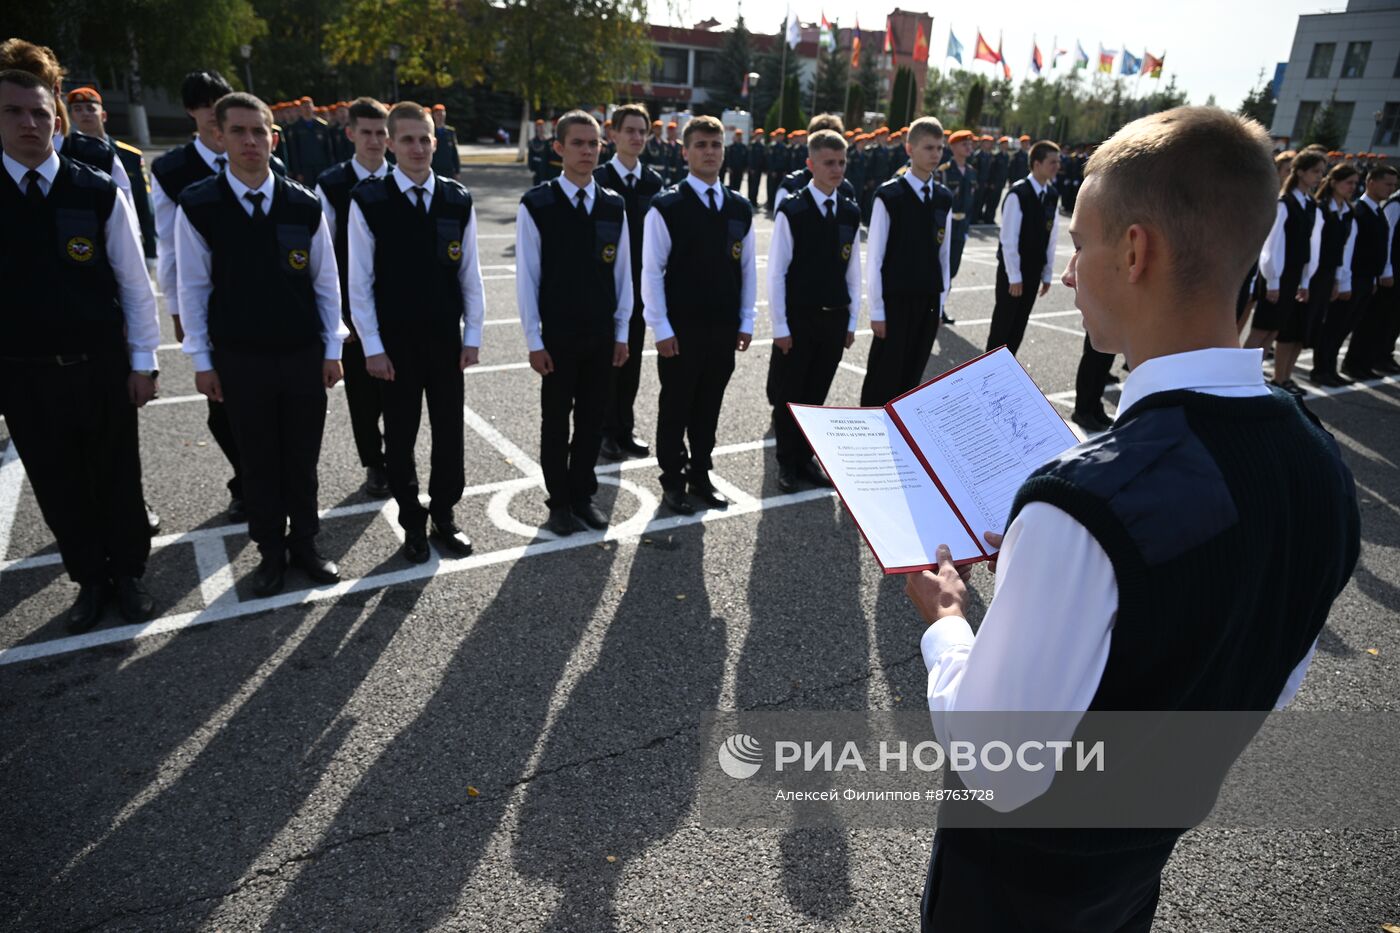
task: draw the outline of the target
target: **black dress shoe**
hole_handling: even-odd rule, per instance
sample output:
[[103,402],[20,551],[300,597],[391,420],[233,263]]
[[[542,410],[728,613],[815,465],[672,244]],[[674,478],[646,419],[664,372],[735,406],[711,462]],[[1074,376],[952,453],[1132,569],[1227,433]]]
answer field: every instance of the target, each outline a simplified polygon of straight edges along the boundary
[[604,459],[615,462],[626,459],[627,455],[616,440],[610,437],[605,437],[602,442],[600,449],[600,454]]
[[254,571],[251,578],[251,588],[255,596],[266,597],[278,594],[283,591],[286,563],[280,556],[275,557],[264,555],[258,566]]
[[1112,422],[1105,414],[1097,412],[1084,412],[1074,411],[1071,416],[1071,421],[1089,433],[1098,433],[1109,430],[1112,426]]
[[1400,375],[1400,364],[1395,361],[1393,357],[1387,357],[1371,367],[1373,370],[1384,375]]
[[130,623],[146,622],[152,615],[155,602],[140,579],[127,576],[116,576],[113,581],[118,610],[123,619]]
[[101,616],[103,608],[110,591],[107,581],[82,584],[77,598],[65,616],[66,629],[75,634],[85,633],[95,627]]
[[312,544],[289,551],[291,563],[300,568],[315,584],[324,585],[338,582],[340,578],[338,566],[332,561],[320,555]]
[[431,534],[443,549],[452,555],[458,557],[469,556],[473,550],[473,545],[468,535],[452,522],[441,522],[433,521]]
[[696,508],[687,500],[683,490],[675,489],[664,489],[662,499],[663,505],[673,513],[681,515],[693,515]]
[[799,471],[795,467],[787,466],[780,466],[777,479],[777,484],[780,490],[784,493],[791,493],[798,490],[800,483]]
[[382,499],[387,498],[390,494],[386,472],[382,467],[372,466],[366,468],[366,478],[362,488],[363,492],[371,498]]
[[1350,383],[1342,381],[1338,374],[1314,368],[1306,377],[1308,381],[1317,386],[1325,388],[1340,388]]
[[815,460],[809,460],[798,467],[798,474],[808,482],[815,486],[825,488],[833,488],[833,483],[825,472]]
[[246,514],[242,498],[238,496],[232,496],[226,513],[229,520],[235,523],[241,523],[246,521]]
[[705,507],[715,509],[726,509],[730,504],[730,500],[713,486],[707,477],[702,478],[693,478],[688,481],[687,487],[690,494],[698,499]]
[[617,439],[616,444],[621,450],[629,456],[639,458],[644,458],[650,455],[650,449],[647,443],[635,435]]
[[430,557],[427,535],[425,530],[415,530],[413,531],[406,531],[405,540],[401,548],[402,555],[410,562],[416,564],[426,563]]
[[1376,373],[1365,367],[1358,365],[1343,364],[1341,368],[1341,373],[1356,381],[1366,381],[1376,378]]
[[161,526],[161,517],[151,509],[149,504],[144,504],[149,532],[152,536],[158,534]]
[[941,323],[949,326],[956,325],[956,320],[952,318],[945,313],[940,312],[941,319]]
[[589,528],[600,531],[605,530],[609,523],[607,518],[592,501],[588,500],[583,502],[573,504],[571,508],[573,516]]
[[574,515],[570,509],[562,507],[550,508],[549,517],[544,525],[544,529],[559,537],[566,537],[577,531],[582,531],[585,527]]

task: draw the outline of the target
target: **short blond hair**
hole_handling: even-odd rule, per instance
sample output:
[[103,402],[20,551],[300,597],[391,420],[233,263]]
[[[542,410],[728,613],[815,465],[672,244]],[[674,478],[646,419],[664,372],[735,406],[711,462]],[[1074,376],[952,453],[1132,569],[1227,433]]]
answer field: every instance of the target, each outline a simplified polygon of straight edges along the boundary
[[425,108],[413,101],[400,101],[391,107],[387,116],[387,129],[390,139],[394,138],[398,123],[403,120],[411,120],[425,122],[431,126],[433,122],[431,117]]
[[688,121],[684,130],[682,138],[683,146],[688,147],[694,134],[717,134],[722,137],[724,133],[724,126],[718,118],[706,115],[695,117]]
[[943,126],[937,118],[930,116],[925,116],[917,119],[911,124],[905,141],[911,146],[915,145],[919,139],[927,134],[940,139],[944,137],[945,133]]
[[833,131],[839,134],[844,132],[844,121],[840,115],[831,113],[817,114],[810,120],[807,129],[808,134],[814,134],[820,131],[827,130]]
[[813,154],[821,150],[843,151],[847,150],[847,142],[840,132],[829,129],[824,129],[816,132],[809,136],[807,142],[809,152]]
[[1092,185],[1107,240],[1117,239],[1130,225],[1140,224],[1158,231],[1168,246],[1173,280],[1182,295],[1194,295],[1228,287],[1236,289],[1256,257],[1274,221],[1278,185],[1269,138],[1261,124],[1216,107],[1177,107],[1130,122],[1096,150],[1085,167],[1085,186]]

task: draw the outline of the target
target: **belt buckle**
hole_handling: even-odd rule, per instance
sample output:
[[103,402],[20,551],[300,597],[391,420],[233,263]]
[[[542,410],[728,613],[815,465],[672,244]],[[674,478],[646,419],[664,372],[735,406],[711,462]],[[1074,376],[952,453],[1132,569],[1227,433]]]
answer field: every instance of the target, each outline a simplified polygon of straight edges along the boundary
[[60,354],[54,357],[55,363],[60,367],[65,367],[78,364],[84,361],[82,354],[67,356]]

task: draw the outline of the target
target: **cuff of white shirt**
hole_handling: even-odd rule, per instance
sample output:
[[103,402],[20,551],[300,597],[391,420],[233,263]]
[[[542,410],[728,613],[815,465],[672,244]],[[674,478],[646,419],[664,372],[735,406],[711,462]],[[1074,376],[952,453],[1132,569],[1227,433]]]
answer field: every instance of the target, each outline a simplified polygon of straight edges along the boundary
[[1022,284],[1022,277],[1019,271],[1012,275],[1011,270],[1007,270],[1007,276],[1008,284],[1013,285]]
[[382,341],[378,334],[370,335],[365,335],[361,334],[360,338],[362,345],[363,352],[366,357],[383,354],[385,351]]
[[630,336],[630,318],[626,320],[615,322],[615,342],[620,343],[628,343]]
[[754,307],[741,309],[740,333],[753,334],[756,314]]
[[869,307],[869,318],[871,322],[883,322],[885,319],[885,311],[883,305],[877,305],[872,301]]
[[667,340],[675,336],[672,328],[667,318],[663,317],[653,327],[653,331],[656,342]]
[[1276,278],[1266,279],[1266,290],[1271,291],[1277,291],[1280,287],[1280,279]]
[[482,327],[469,327],[464,330],[463,346],[467,347],[480,348],[482,341]]
[[527,346],[527,350],[532,353],[541,351],[545,349],[540,328],[536,327],[533,329],[527,329],[525,335]]
[[324,359],[327,361],[340,361],[342,354],[343,340],[336,338],[325,341]]
[[974,641],[974,635],[968,623],[963,618],[954,616],[941,619],[928,627],[921,639],[921,649],[927,670],[932,670],[944,653],[954,648],[971,646]]
[[211,371],[215,368],[212,362],[212,354],[206,351],[192,354],[192,360],[196,372],[204,372]]
[[1347,274],[1339,273],[1336,279],[1339,293],[1350,293],[1352,290],[1352,280],[1349,271]]
[[776,318],[771,320],[773,334],[773,338],[778,339],[786,338],[791,336],[789,328],[787,324],[786,315],[784,315],[780,318]]
[[1042,279],[1042,283],[1046,285],[1052,284],[1053,278],[1053,270],[1047,269],[1047,273],[1043,275]]
[[133,371],[148,371],[157,369],[156,354],[154,351],[139,351],[133,350],[130,355],[131,361],[131,367]]

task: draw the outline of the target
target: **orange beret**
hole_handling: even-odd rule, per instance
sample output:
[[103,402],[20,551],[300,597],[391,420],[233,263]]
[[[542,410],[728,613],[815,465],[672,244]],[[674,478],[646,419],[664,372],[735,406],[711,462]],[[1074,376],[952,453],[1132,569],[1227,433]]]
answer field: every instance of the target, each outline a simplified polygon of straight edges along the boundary
[[678,125],[676,121],[671,121],[666,124],[666,128],[669,129],[678,128]]
[[753,135],[754,137],[761,136],[765,135],[765,131],[762,127],[754,130]]
[[308,96],[302,96],[298,101],[298,103],[313,103],[312,97]]
[[534,121],[536,126],[540,126],[544,125],[545,120],[541,119],[537,119]]
[[434,111],[445,111],[446,109],[445,105],[438,103],[433,105],[431,109]]
[[1001,136],[997,142],[1004,143],[1010,143],[1011,141],[1010,136]]
[[847,139],[852,139],[855,135],[855,130],[846,130],[843,136]]
[[1032,138],[1028,135],[1021,135],[1017,141],[1024,142],[1030,142]]
[[83,102],[102,103],[102,99],[98,91],[90,87],[85,86],[74,89],[67,94],[67,103]]
[[957,143],[966,140],[971,140],[976,138],[972,132],[964,129],[953,132],[948,138],[949,143]]
[[990,135],[980,135],[980,141],[990,141],[994,142],[996,140]]
[[774,130],[772,135],[786,135],[786,131],[783,127],[779,127]]
[[663,125],[661,120],[657,119],[652,121],[652,127],[659,127]]
[[744,131],[741,129],[737,129],[733,132],[736,137],[740,137],[744,136]]

